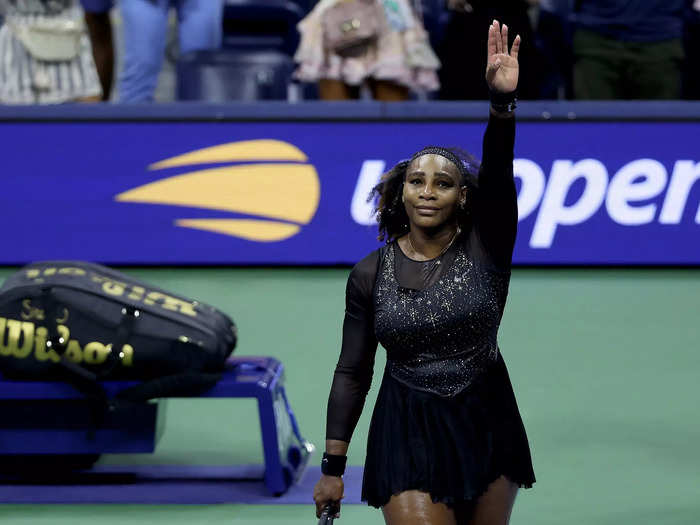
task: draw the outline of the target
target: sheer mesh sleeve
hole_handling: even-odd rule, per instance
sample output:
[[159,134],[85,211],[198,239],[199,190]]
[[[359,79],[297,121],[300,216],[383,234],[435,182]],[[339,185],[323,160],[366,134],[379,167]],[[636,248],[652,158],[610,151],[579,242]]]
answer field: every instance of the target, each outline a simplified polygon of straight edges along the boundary
[[349,277],[346,290],[346,307],[344,321],[341,354],[335,370],[332,386],[328,402],[327,417],[326,438],[349,442],[362,411],[367,393],[371,385],[377,342],[374,332],[373,292],[378,256],[376,250],[357,264],[353,269]]
[[506,270],[510,268],[516,234],[518,213],[517,208],[517,195],[513,175],[513,166],[515,131],[515,117],[498,117],[491,115],[484,135],[482,161],[479,176],[479,196],[475,216],[475,227],[488,257],[497,268]]

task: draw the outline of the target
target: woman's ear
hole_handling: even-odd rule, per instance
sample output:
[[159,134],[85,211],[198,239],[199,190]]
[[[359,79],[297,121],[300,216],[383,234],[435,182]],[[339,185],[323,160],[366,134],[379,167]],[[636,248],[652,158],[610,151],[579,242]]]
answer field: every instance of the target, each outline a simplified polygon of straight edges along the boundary
[[467,195],[468,189],[465,185],[460,188],[460,206],[463,207],[465,206],[466,202]]

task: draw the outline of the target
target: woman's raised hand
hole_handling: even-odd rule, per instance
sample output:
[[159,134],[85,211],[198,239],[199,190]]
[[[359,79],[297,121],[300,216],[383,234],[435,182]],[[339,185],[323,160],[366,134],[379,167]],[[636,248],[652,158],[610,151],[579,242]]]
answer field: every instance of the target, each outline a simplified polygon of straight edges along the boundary
[[504,24],[501,28],[501,24],[495,19],[489,28],[487,51],[487,58],[486,79],[489,89],[496,92],[507,93],[514,91],[517,87],[519,74],[518,53],[521,40],[519,35],[515,37],[509,53],[508,48],[508,27]]

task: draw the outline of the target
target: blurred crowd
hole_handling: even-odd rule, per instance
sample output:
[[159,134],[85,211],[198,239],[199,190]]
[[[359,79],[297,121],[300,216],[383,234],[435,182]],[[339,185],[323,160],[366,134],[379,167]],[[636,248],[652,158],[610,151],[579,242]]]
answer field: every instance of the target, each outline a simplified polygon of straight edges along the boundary
[[164,62],[173,62],[175,79],[174,99],[215,101],[269,99],[316,98],[329,100],[371,98],[379,100],[436,99],[455,100],[488,99],[484,78],[487,30],[493,18],[508,26],[511,37],[521,34],[519,99],[700,99],[700,0],[169,0],[0,0],[0,104],[42,104],[108,101],[127,103],[153,101]]

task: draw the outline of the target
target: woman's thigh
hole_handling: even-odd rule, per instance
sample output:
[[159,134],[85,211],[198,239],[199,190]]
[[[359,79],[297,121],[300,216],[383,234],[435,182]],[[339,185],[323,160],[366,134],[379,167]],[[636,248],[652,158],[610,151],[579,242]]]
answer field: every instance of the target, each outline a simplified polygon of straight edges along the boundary
[[457,511],[459,525],[508,525],[512,510],[516,497],[518,489],[517,485],[505,477],[501,476],[489,486],[486,492],[479,497],[469,510],[469,514],[465,515]]
[[318,83],[320,99],[324,100],[352,100],[359,99],[360,94],[358,86],[350,86],[339,80],[333,79],[325,79],[321,78]]
[[409,99],[409,91],[407,87],[399,85],[393,82],[389,81],[370,79],[369,84],[372,91],[373,97],[375,100],[384,101],[403,101]]
[[456,525],[455,513],[443,503],[433,503],[429,494],[415,490],[401,492],[391,497],[390,501],[382,507],[384,518],[387,525]]

